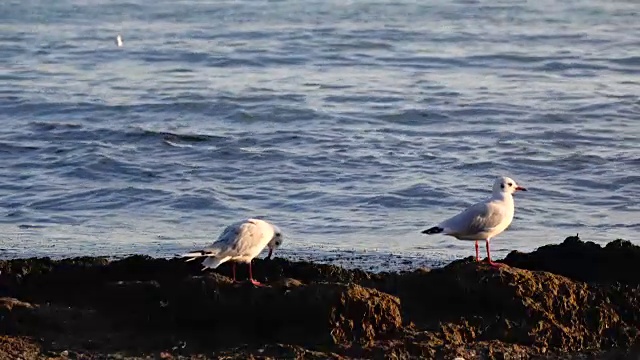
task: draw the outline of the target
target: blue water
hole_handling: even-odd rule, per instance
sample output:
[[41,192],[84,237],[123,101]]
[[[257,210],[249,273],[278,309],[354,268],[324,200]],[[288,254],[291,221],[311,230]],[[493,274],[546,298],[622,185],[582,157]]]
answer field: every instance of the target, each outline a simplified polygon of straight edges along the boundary
[[[442,236],[426,237],[419,232],[488,195],[494,176],[507,174],[531,190],[516,197],[516,217],[510,229],[492,241],[495,258],[517,249],[527,251],[577,233],[584,239],[603,243],[618,238],[640,240],[640,10],[636,0],[512,1],[300,1],[30,0],[0,1],[0,257],[132,254],[171,256],[213,240],[227,223],[249,216],[267,217],[282,227],[287,237],[279,256],[333,259],[343,257],[390,264],[403,259],[438,263],[473,254],[473,244]],[[114,44],[119,33],[125,45]]]

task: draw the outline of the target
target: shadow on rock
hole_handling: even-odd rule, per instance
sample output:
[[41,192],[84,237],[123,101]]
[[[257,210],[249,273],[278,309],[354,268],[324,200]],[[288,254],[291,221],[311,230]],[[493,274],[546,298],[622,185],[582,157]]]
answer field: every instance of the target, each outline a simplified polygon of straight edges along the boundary
[[127,321],[135,320],[137,325],[154,327],[159,326],[168,326],[179,332],[203,335],[202,340],[214,347],[236,343],[259,342],[291,342],[301,344],[331,345],[356,343],[367,346],[380,336],[398,331],[402,327],[398,299],[388,294],[355,285],[325,283],[305,285],[291,281],[273,286],[257,288],[250,284],[232,284],[225,277],[207,275],[187,278],[178,282],[160,284],[156,282],[121,282],[107,285],[104,290],[102,308],[116,312],[125,311],[133,315],[127,317]]

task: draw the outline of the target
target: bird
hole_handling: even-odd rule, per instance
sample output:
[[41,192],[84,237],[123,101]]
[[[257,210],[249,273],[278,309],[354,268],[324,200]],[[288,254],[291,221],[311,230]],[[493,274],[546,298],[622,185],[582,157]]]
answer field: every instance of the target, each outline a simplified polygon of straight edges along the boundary
[[250,218],[233,223],[226,227],[216,241],[209,246],[201,250],[195,251],[182,255],[182,257],[188,257],[187,262],[202,257],[206,257],[202,263],[203,267],[203,271],[209,268],[214,269],[224,262],[232,261],[233,265],[232,269],[234,283],[236,280],[236,274],[235,270],[236,262],[247,263],[249,267],[249,279],[251,283],[257,286],[262,286],[262,284],[254,279],[253,280],[251,262],[265,247],[269,247],[269,257],[270,259],[274,249],[280,246],[283,241],[283,236],[280,228],[264,220]]
[[501,267],[503,264],[492,261],[490,253],[490,240],[508,228],[512,221],[515,213],[513,194],[519,191],[527,191],[527,189],[518,185],[512,178],[500,176],[494,182],[491,196],[485,200],[472,205],[460,213],[450,218],[443,221],[439,224],[421,232],[429,235],[443,233],[441,234],[452,236],[460,240],[464,240],[475,241],[476,261],[480,262],[478,241],[483,239],[486,243],[486,249],[489,264],[495,267]]
[[118,47],[122,47],[123,46],[123,42],[122,37],[119,33],[116,38],[116,44]]

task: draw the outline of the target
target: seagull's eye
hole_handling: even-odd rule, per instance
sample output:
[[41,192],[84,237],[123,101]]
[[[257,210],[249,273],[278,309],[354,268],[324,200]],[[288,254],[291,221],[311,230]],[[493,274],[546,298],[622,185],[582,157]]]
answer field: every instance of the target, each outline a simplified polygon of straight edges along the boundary
[[276,241],[275,245],[276,243],[276,246],[280,246],[281,244],[281,242],[280,241]]
[[504,184],[501,184],[500,187],[504,189]]
[[511,187],[513,186],[513,183],[508,183],[508,186]]

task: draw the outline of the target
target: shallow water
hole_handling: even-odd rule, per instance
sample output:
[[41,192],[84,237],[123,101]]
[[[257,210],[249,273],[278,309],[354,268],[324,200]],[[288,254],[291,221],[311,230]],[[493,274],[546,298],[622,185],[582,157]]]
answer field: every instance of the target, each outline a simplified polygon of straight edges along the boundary
[[[437,263],[473,254],[473,243],[420,234],[421,230],[487,196],[495,175],[509,175],[531,190],[516,197],[516,217],[510,229],[492,242],[496,258],[516,249],[527,251],[577,233],[584,239],[603,243],[620,237],[636,241],[640,225],[640,39],[640,8],[635,1],[436,1],[423,4],[407,1],[126,1],[37,0],[0,2],[0,258],[34,255],[62,256],[83,254],[118,255],[137,253],[168,257],[213,240],[227,223],[248,216],[268,217],[284,229],[287,237],[280,256],[332,259],[343,251],[385,265],[390,257]],[[122,34],[124,47],[115,46],[116,34]]]

